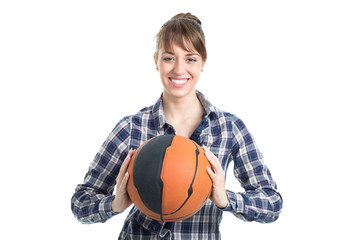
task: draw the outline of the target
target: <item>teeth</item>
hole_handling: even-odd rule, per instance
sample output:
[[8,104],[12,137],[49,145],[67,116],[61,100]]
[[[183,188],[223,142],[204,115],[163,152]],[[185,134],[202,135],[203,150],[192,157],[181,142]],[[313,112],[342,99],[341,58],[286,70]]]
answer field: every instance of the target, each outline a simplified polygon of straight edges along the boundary
[[183,84],[188,81],[186,80],[188,79],[183,80],[179,80],[171,79],[172,82],[176,84]]

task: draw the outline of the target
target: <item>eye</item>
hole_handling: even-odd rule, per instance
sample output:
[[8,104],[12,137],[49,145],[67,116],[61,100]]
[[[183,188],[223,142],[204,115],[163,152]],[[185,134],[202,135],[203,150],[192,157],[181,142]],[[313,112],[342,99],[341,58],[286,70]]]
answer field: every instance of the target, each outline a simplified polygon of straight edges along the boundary
[[163,60],[167,62],[174,60],[172,57],[164,57]]
[[194,58],[188,58],[187,61],[192,62],[196,62],[198,60]]

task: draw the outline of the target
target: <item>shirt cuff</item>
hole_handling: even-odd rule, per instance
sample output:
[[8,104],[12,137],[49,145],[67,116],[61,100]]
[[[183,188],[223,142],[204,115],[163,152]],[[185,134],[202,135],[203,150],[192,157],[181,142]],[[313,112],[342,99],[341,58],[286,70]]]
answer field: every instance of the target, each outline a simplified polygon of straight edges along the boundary
[[101,199],[99,206],[99,212],[102,218],[104,219],[108,219],[112,217],[113,216],[119,214],[116,212],[112,211],[111,204],[112,201],[115,197],[115,195],[110,195],[112,196],[103,197],[105,198]]
[[229,201],[229,204],[224,208],[219,208],[220,210],[225,211],[234,212],[238,212],[243,213],[244,211],[244,204],[243,199],[240,194],[237,194],[231,191],[227,190],[226,190]]

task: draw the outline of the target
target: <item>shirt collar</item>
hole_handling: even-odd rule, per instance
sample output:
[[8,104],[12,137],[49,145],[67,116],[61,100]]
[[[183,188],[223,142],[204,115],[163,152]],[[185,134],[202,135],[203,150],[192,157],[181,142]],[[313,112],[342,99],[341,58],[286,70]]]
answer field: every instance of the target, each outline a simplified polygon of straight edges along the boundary
[[217,112],[215,107],[211,104],[205,95],[204,95],[199,91],[196,92],[196,93],[199,100],[203,107],[205,111],[205,116],[211,117],[210,118],[211,120],[218,115],[215,113]]
[[[152,116],[155,122],[155,126],[158,126],[160,130],[167,122],[163,111],[163,108],[162,93],[160,97],[157,101],[153,106],[152,109]],[[217,117],[216,110],[216,109],[209,101],[200,91],[196,91],[196,94],[205,111],[205,117],[211,118],[209,119],[212,120]]]

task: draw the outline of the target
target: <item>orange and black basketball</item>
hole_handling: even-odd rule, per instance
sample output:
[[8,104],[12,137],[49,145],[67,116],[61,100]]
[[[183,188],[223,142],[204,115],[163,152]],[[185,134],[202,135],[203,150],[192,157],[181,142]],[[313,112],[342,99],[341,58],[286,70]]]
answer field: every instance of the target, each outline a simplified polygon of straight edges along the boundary
[[128,193],[132,201],[138,209],[146,215],[158,221],[177,221],[185,219],[195,214],[205,203],[211,194],[212,182],[206,171],[206,167],[210,165],[206,157],[202,148],[195,142],[185,137],[170,135],[163,135],[151,139],[141,145],[133,155],[128,168],[129,178],[127,187]]

